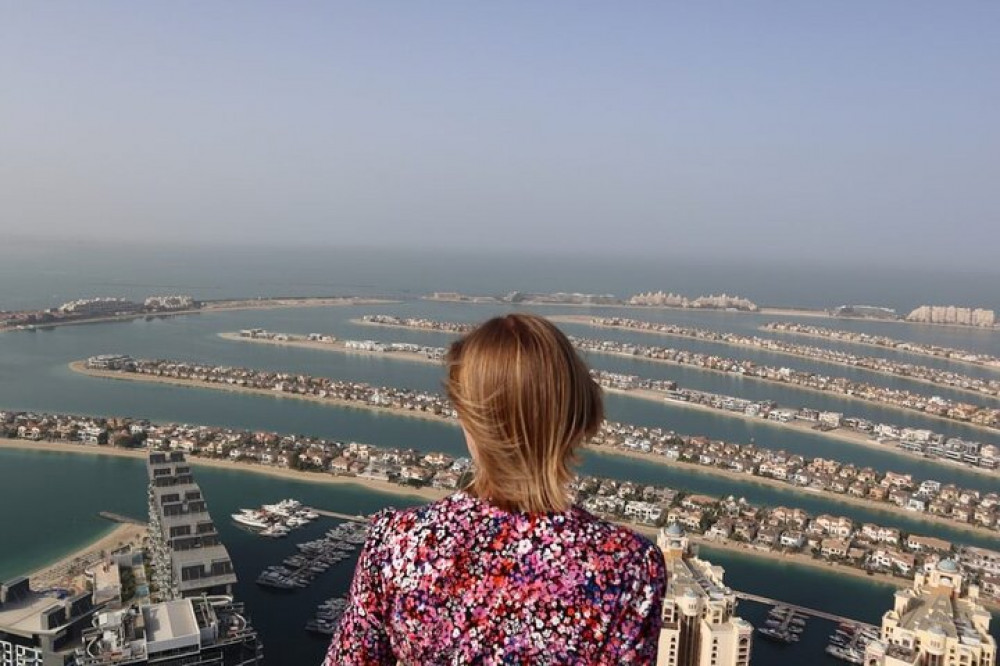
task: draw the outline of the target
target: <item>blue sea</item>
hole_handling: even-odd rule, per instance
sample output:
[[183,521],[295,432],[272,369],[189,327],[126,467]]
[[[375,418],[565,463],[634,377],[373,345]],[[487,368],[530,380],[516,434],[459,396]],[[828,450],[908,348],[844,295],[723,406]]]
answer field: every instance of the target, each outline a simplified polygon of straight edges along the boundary
[[[415,297],[436,290],[499,295],[511,290],[628,294],[659,289],[693,295],[724,291],[745,296],[763,305],[821,307],[849,303],[884,305],[904,311],[927,302],[1000,308],[1000,294],[983,275],[885,271],[876,267],[846,271],[794,267],[716,265],[703,261],[438,254],[350,249],[197,248],[90,244],[56,247],[0,246],[0,309],[46,307],[87,296],[143,297],[155,293],[188,293],[203,299],[297,295],[389,296],[404,301],[393,305],[230,312],[0,334],[0,408],[135,417],[293,433],[457,453],[465,451],[459,431],[453,426],[285,399],[97,379],[72,373],[66,364],[97,353],[118,353],[303,372],[381,384],[439,390],[442,378],[437,367],[386,359],[225,341],[217,334],[254,326],[297,333],[324,332],[347,338],[369,337],[446,344],[448,334],[358,327],[349,320],[372,312],[477,322],[503,308],[421,301]],[[0,450],[0,579],[26,572],[74,550],[109,529],[96,514],[103,510],[139,515],[145,512],[143,467],[138,461],[65,454]],[[325,575],[314,588],[292,595],[272,595],[251,582],[262,567],[282,559],[294,545],[257,539],[233,527],[225,517],[235,510],[292,495],[318,507],[354,513],[409,501],[355,487],[329,487],[212,469],[196,472],[240,574],[240,593],[264,636],[269,665],[318,663],[324,646],[301,629],[316,601],[344,591],[352,573],[349,562]],[[988,477],[761,423],[609,395],[609,418],[853,462],[987,490],[997,485]],[[814,513],[831,512],[958,541],[1000,549],[1000,540],[836,502],[831,499],[590,453],[581,462],[588,473],[669,485],[683,490],[744,497],[759,504],[800,506]],[[710,551],[705,554],[726,568],[728,582],[735,588],[876,622],[891,602],[891,590],[883,585],[792,565]],[[1000,438],[962,426],[815,393],[633,359],[593,355],[588,360],[598,368],[673,379],[686,386],[750,397],[769,397],[789,406],[808,405],[995,442]],[[625,331],[601,331],[601,337],[703,350],[799,368],[821,370],[926,393],[928,386],[789,357],[678,339],[667,342]],[[969,329],[836,320],[836,326],[1000,354],[1000,333]],[[786,648],[756,640],[753,664],[834,663],[821,654],[830,623],[812,621],[799,645]],[[770,316],[643,309],[638,317],[750,333]],[[533,309],[545,313],[623,312],[619,310],[550,307]],[[745,602],[740,612],[753,622],[761,621],[765,608]],[[587,326],[566,325],[568,333],[596,336]],[[949,367],[946,361],[918,358],[919,362]],[[960,366],[969,375],[990,371]]]

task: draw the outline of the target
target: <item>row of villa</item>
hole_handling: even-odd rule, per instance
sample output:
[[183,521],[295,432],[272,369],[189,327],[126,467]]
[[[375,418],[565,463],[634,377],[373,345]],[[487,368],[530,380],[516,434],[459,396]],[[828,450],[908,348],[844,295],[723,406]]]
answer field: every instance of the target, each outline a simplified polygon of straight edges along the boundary
[[[936,433],[928,429],[907,427],[847,416],[840,412],[818,410],[806,407],[796,409],[779,406],[775,401],[747,399],[678,387],[676,382],[592,369],[592,376],[605,388],[622,391],[645,390],[662,392],[667,400],[710,408],[777,423],[805,424],[824,432],[841,429],[879,443],[930,459],[989,470],[1000,470],[1000,447]],[[346,340],[344,348],[376,353],[409,354],[439,360],[445,356],[446,348],[395,342]],[[280,341],[336,342],[330,335],[312,333],[306,337],[257,329],[249,329],[239,332],[243,338]],[[466,325],[441,323],[442,330]],[[429,320],[419,320],[429,327],[436,323]],[[611,343],[611,349],[619,349],[619,343]]]
[[380,353],[411,354],[420,355],[433,360],[442,360],[446,351],[444,348],[403,342],[383,342],[369,339],[363,340],[338,340],[334,335],[319,333],[310,333],[306,335],[299,335],[287,333],[273,332],[260,328],[240,330],[239,336],[245,339],[292,343],[316,343],[333,345],[339,343],[347,350]]
[[[958,558],[967,574],[979,581],[985,594],[1000,601],[1000,552],[958,545],[932,537],[908,534],[894,528],[871,524],[858,524],[849,517],[826,515],[813,516],[799,508],[754,506],[744,500],[687,493],[661,486],[579,475],[572,485],[578,503],[588,510],[610,518],[654,527],[675,524],[708,540],[741,543],[757,551],[806,553],[837,564],[909,578],[924,564],[952,554]],[[58,439],[86,445],[73,434],[100,426],[107,434],[101,439],[114,445],[158,451],[182,451],[194,456],[228,459],[344,476],[377,479],[408,486],[431,486],[447,491],[461,487],[471,469],[471,461],[442,454],[396,450],[355,443],[206,426],[159,424],[124,418],[96,419],[66,415],[41,415],[9,412],[0,414],[5,429],[38,428],[43,434],[42,439]]]
[[[616,341],[571,337],[571,341],[579,349],[586,352],[634,356],[745,376],[824,391],[917,411],[935,416],[992,428],[1000,430],[1000,409],[984,407],[935,396],[928,397],[905,391],[814,373],[760,365],[748,360],[740,361],[723,357],[665,347],[648,346]],[[926,455],[990,469],[1000,466],[1000,454],[995,447],[982,447],[987,453],[981,453],[981,444],[952,438],[947,446],[943,437],[924,429],[906,429],[888,424],[875,424],[863,419],[846,419],[839,417],[846,427],[870,434],[881,440],[896,441],[906,450]],[[398,317],[390,315],[367,315],[362,320],[370,324],[463,334],[472,328],[470,324]],[[768,409],[768,417],[774,412],[772,420],[794,420],[796,411]],[[735,404],[765,404],[733,398],[725,398]],[[670,325],[645,322],[637,322],[652,327],[675,328]],[[593,321],[635,321],[610,318]],[[690,398],[696,398],[698,392],[689,391]],[[808,415],[808,409],[799,412]],[[708,331],[714,335],[727,335]]]
[[370,407],[419,412],[452,419],[456,416],[453,408],[444,396],[429,392],[376,386],[361,382],[343,381],[308,375],[165,360],[141,360],[122,355],[104,355],[87,359],[87,367],[96,370],[118,372],[252,389],[273,391],[286,394],[308,396],[336,401],[360,403]]
[[785,321],[783,322],[768,322],[761,327],[762,330],[821,338],[850,343],[883,347],[904,352],[953,360],[972,364],[981,365],[1000,370],[1000,357],[984,353],[932,344],[895,339],[891,337],[850,330],[836,329]]
[[933,480],[915,481],[911,475],[892,472],[881,473],[869,467],[863,467],[823,458],[812,458],[748,444],[729,443],[700,436],[681,435],[665,429],[608,422],[591,442],[595,445],[619,450],[645,453],[671,460],[781,481],[793,486],[891,504],[913,512],[949,518],[954,521],[1000,531],[1000,493],[967,489]]
[[[698,447],[687,456],[699,465],[712,468],[722,467],[750,475],[767,476],[787,483],[835,493],[863,496],[874,501],[889,502],[913,510],[950,518],[962,524],[975,524],[991,529],[999,529],[1000,512],[995,492],[985,495],[976,490],[954,488],[958,501],[952,501],[952,488],[945,486],[923,485],[924,493],[916,498],[902,496],[911,489],[889,482],[898,492],[894,494],[882,490],[884,478],[911,478],[890,471],[882,475],[874,472],[859,479],[851,475],[855,467],[835,461],[821,461],[821,469],[834,472],[826,475],[810,473],[807,467],[815,462],[778,451],[690,437],[685,439],[688,447]],[[446,397],[437,394],[301,375],[165,361],[144,361],[118,356],[91,359],[90,363],[106,368],[108,358],[113,358],[118,371],[244,387],[353,402],[368,406],[431,414],[443,418],[456,418],[456,412]],[[660,433],[662,440],[655,442],[633,436],[638,433],[649,439],[655,430],[606,422],[593,444],[621,450],[649,448],[646,452],[671,457],[675,435]],[[745,452],[745,455],[720,462],[713,454],[721,446]],[[91,431],[85,435],[90,438],[100,437]],[[938,496],[942,488],[949,488],[943,497]]]
[[741,360],[705,353],[666,347],[641,345],[616,341],[574,338],[577,347],[590,352],[633,356],[731,374],[836,394],[923,413],[939,417],[1000,430],[1000,409],[967,403],[937,396],[927,396],[906,390],[890,388],[840,377],[834,377],[819,373],[758,364],[750,360]]
[[594,378],[605,387],[622,391],[639,390],[660,391],[667,400],[701,406],[781,424],[805,424],[821,432],[841,430],[866,437],[873,441],[934,460],[940,460],[988,470],[1000,470],[1000,446],[951,437],[925,429],[906,427],[847,416],[840,412],[824,411],[803,407],[796,409],[780,406],[774,401],[757,401],[719,394],[677,387],[676,383],[668,380],[652,380],[632,375],[602,371],[593,371]]
[[991,397],[1000,397],[1000,380],[974,377],[947,370],[871,356],[862,356],[841,350],[798,344],[783,340],[750,335],[663,323],[621,318],[593,318],[591,323],[598,326],[647,332],[716,343],[756,348],[766,351],[796,356],[827,363],[841,365],[928,382],[961,390],[972,391]]

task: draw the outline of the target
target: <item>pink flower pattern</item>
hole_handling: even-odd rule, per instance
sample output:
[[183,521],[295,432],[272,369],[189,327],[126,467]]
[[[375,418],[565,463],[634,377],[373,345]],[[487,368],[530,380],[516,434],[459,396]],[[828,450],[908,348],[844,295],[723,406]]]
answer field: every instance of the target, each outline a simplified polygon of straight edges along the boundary
[[563,513],[534,514],[505,511],[461,491],[435,503],[398,512],[384,511],[375,518],[352,582],[349,606],[333,636],[324,666],[382,665],[433,666],[476,664],[484,666],[526,664],[535,666],[655,664],[666,571],[661,551],[645,538],[574,507]]

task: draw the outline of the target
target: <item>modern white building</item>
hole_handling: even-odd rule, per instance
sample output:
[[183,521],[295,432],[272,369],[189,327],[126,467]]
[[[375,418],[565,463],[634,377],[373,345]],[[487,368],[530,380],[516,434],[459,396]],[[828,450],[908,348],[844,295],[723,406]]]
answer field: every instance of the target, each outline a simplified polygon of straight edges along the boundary
[[735,615],[736,599],[735,593],[723,584],[724,570],[695,556],[681,527],[677,523],[660,531],[658,543],[664,554],[668,579],[663,608],[663,625],[659,641],[657,666],[746,666],[750,664],[753,626]]
[[996,642],[989,632],[990,614],[979,602],[979,586],[966,584],[959,566],[954,560],[944,559],[916,575],[913,587],[895,592],[894,607],[883,615],[880,639],[869,644],[865,653],[864,666],[996,666]]

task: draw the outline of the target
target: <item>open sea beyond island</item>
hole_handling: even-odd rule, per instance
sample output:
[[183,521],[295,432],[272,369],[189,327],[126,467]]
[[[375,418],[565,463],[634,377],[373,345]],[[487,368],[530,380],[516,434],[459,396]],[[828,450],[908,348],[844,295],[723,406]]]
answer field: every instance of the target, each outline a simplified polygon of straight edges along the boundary
[[[130,417],[281,432],[462,455],[465,446],[457,428],[447,424],[281,398],[87,377],[68,370],[69,362],[106,352],[313,374],[376,384],[440,391],[442,375],[437,366],[383,358],[226,341],[218,333],[256,327],[298,334],[321,332],[344,338],[368,338],[445,345],[453,337],[438,333],[359,326],[350,321],[365,314],[384,313],[451,321],[479,321],[502,308],[413,300],[391,305],[227,312],[0,333],[0,409]],[[822,275],[768,282],[764,273],[740,279],[736,273],[697,280],[675,268],[644,268],[606,280],[604,287],[584,265],[565,265],[556,279],[534,267],[519,274],[488,262],[463,282],[459,266],[446,270],[421,259],[373,262],[398,272],[376,278],[356,256],[322,274],[300,258],[266,259],[254,275],[230,257],[210,268],[203,264],[177,266],[156,258],[144,266],[125,255],[112,273],[94,260],[77,257],[45,262],[39,280],[27,280],[23,256],[0,263],[0,309],[44,306],[87,295],[137,296],[176,291],[204,298],[268,295],[411,295],[460,286],[470,292],[501,292],[511,288],[628,293],[659,288],[698,292],[746,289],[749,297],[766,304],[812,306],[871,301],[904,309],[920,303],[913,281],[871,280],[882,292],[863,297],[861,283],[850,276],[831,294]],[[97,512],[110,511],[143,518],[146,513],[146,473],[139,459],[0,449],[0,580],[33,570],[83,546],[112,528]],[[287,540],[263,540],[236,527],[228,518],[235,510],[292,496],[316,507],[350,514],[418,501],[347,485],[332,486],[204,467],[195,471],[240,578],[237,592],[263,636],[268,664],[319,664],[325,641],[308,637],[302,628],[318,601],[347,591],[354,559],[337,565],[305,591],[277,594],[253,584],[259,570],[291,553],[294,544],[333,525],[326,517]],[[984,490],[996,490],[997,478],[778,426],[617,395],[608,395],[608,418],[855,463]],[[812,513],[831,513],[969,544],[1000,548],[1000,539],[865,507],[844,504],[826,496],[687,471],[590,451],[583,456],[582,467],[589,474],[661,484],[702,494],[742,496],[757,504],[799,506]],[[891,586],[802,566],[707,549],[703,553],[726,569],[726,582],[735,589],[875,622],[891,604]],[[787,407],[810,406],[999,444],[1000,435],[895,409],[688,368],[594,354],[587,359],[596,368],[676,380],[683,386],[744,397],[772,398]],[[941,395],[948,392],[894,378],[747,349],[565,323],[562,328],[577,335],[705,351]],[[1000,333],[966,329],[802,318],[809,322],[1000,355]],[[750,334],[775,317],[731,313],[550,307],[531,309],[550,314],[612,314]],[[755,639],[754,665],[839,663],[822,654],[833,624],[811,619],[800,643],[787,647]],[[916,361],[984,377],[1000,375],[935,359]],[[739,614],[759,626],[766,608],[744,601]],[[979,291],[954,298],[996,308],[995,295]],[[824,341],[820,345],[883,356],[888,352]],[[425,276],[415,283],[406,278],[422,265]],[[961,280],[944,289],[971,289]],[[993,634],[1000,637],[1000,622],[994,619]]]

